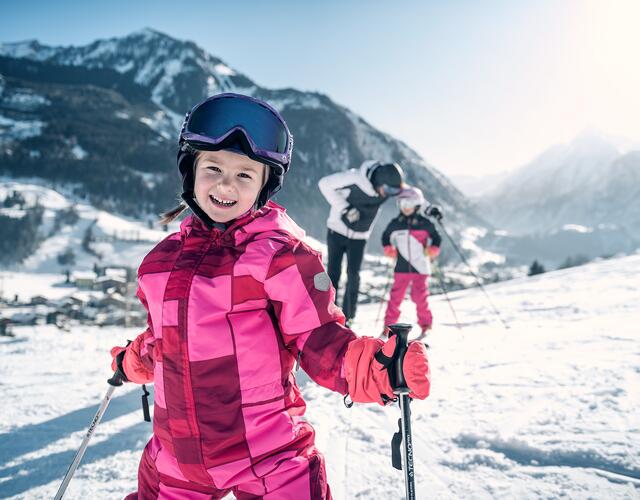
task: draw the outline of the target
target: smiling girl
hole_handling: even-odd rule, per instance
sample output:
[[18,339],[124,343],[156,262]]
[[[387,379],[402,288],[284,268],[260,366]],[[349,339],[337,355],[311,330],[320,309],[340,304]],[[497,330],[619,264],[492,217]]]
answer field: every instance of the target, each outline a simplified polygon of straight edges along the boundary
[[[178,165],[183,181],[183,201],[194,212],[183,220],[180,231],[167,237],[146,256],[138,271],[138,296],[148,311],[148,328],[127,346],[112,348],[113,366],[125,380],[137,383],[154,382],[154,434],[144,450],[138,473],[138,491],[128,499],[218,499],[231,492],[239,499],[282,499],[311,500],[331,498],[322,455],[315,449],[313,428],[303,419],[305,404],[292,370],[297,361],[313,380],[328,389],[350,395],[353,401],[384,403],[394,397],[386,370],[374,357],[379,353],[390,357],[395,348],[395,337],[386,343],[370,337],[358,337],[344,325],[344,316],[334,303],[335,292],[318,254],[303,242],[304,233],[281,207],[268,199],[279,190],[290,165],[293,142],[287,126],[278,112],[260,100],[236,94],[221,94],[196,105],[186,117],[179,139]],[[429,394],[429,373],[424,345],[412,342],[404,359],[404,373],[414,397],[424,399]],[[165,215],[170,221],[186,208],[183,204]]]

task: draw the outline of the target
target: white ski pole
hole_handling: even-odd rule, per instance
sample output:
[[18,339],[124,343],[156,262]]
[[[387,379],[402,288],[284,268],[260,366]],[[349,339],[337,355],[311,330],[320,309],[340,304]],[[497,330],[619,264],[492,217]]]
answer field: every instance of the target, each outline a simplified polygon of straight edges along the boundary
[[88,446],[90,440],[97,426],[100,422],[111,400],[115,388],[121,386],[123,382],[118,371],[108,381],[110,386],[102,402],[89,427],[80,447],[63,480],[55,496],[55,500],[61,500]]

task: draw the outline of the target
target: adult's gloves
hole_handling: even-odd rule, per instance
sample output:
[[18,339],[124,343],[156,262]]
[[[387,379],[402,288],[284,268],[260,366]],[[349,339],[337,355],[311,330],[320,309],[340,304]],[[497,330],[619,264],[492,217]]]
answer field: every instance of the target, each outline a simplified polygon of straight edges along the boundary
[[358,209],[354,207],[347,207],[349,208],[345,209],[344,215],[348,222],[352,224],[356,222],[360,219],[360,213]]
[[435,218],[439,223],[443,218],[443,214],[442,211],[440,207],[436,205],[429,205],[425,210],[425,215]]
[[[395,334],[386,343],[382,340],[369,337],[358,338],[349,344],[344,362],[345,375],[347,380],[350,398],[355,402],[375,402],[384,405],[390,400],[395,398],[390,382],[388,371],[374,356],[380,351],[386,357],[392,357],[397,343]],[[402,370],[407,384],[411,391],[409,396],[413,398],[424,399],[429,395],[430,387],[430,374],[425,344],[413,340],[408,346],[404,359]]]

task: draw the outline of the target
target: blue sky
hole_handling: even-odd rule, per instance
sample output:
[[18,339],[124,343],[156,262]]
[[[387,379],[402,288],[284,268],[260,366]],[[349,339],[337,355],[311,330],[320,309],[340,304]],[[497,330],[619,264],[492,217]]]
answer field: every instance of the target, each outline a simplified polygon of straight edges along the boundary
[[586,127],[594,127],[606,133],[640,141],[640,66],[636,61],[640,48],[640,1],[622,0],[449,1],[435,2],[412,0],[400,2],[327,0],[320,2],[281,1],[187,2],[114,0],[107,2],[3,2],[0,11],[0,41],[15,41],[34,38],[51,45],[86,44],[96,39],[124,35],[147,26],[181,39],[190,39],[262,85],[273,88],[288,87],[324,92],[336,101],[354,110],[375,126],[406,142],[447,175],[483,175],[520,166],[546,147],[570,139]]

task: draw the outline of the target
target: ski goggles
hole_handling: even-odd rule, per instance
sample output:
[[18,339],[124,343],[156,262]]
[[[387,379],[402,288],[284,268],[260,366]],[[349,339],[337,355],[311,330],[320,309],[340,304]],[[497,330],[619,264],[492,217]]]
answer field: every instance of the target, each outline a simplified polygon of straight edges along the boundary
[[222,149],[234,137],[240,137],[240,142],[251,151],[244,151],[253,159],[265,162],[273,166],[280,166],[286,171],[290,163],[293,145],[293,138],[284,120],[276,110],[266,103],[257,99],[238,94],[224,93],[212,97],[197,105],[186,115],[180,136],[180,141],[185,142],[195,149],[216,150]]
[[380,187],[382,188],[382,191],[385,196],[396,196],[402,192],[402,188],[398,187],[390,186],[386,184],[382,184]]
[[397,199],[397,204],[398,208],[403,209],[412,209],[420,205],[419,201],[415,199],[405,198],[399,198],[401,199]]

